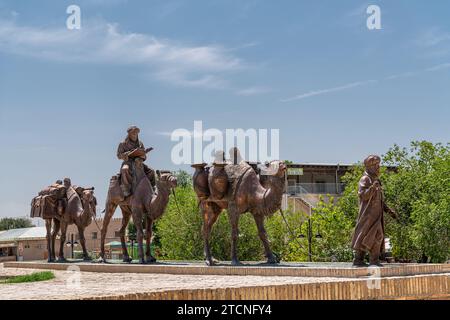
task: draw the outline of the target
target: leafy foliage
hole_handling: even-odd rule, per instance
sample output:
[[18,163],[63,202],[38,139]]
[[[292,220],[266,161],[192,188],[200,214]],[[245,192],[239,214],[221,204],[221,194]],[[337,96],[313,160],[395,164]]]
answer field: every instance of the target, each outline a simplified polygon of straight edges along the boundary
[[26,218],[3,218],[1,219],[0,220],[0,231],[3,230],[15,229],[20,228],[25,228],[32,227],[34,226],[31,220]]
[[394,246],[394,255],[401,259],[412,260],[420,260],[432,262],[443,262],[450,258],[450,146],[423,141],[416,141],[411,143],[410,149],[402,148],[396,145],[388,151],[384,158],[386,163],[398,166],[398,173],[386,175],[386,197],[400,216],[400,225],[392,225],[388,230],[392,237],[392,242]]

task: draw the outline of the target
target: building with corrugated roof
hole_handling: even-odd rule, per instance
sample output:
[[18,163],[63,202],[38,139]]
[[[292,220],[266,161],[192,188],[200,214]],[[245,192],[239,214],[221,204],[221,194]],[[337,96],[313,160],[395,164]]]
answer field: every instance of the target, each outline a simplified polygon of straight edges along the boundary
[[31,227],[29,228],[23,228],[6,230],[0,233],[0,262],[15,260],[33,260],[42,259],[46,258],[42,254],[42,250],[46,250],[46,227]]
[[[47,251],[46,227],[31,227],[27,228],[12,229],[4,231],[0,231],[0,262],[11,261],[16,261],[45,260],[48,258]],[[97,223],[93,222],[86,228],[84,233],[86,241],[87,250],[90,252],[98,253],[100,249],[100,229],[103,223],[103,219],[98,219]],[[111,218],[106,237],[106,242],[120,241],[119,231],[122,223],[122,218]],[[81,246],[79,242],[78,228],[74,225],[70,225],[67,230],[67,234],[66,241],[71,241],[72,234],[77,246],[73,247],[75,251],[81,251]],[[71,258],[71,245],[64,245],[64,254],[66,258]],[[55,249],[58,254],[60,243],[58,234],[55,244]]]

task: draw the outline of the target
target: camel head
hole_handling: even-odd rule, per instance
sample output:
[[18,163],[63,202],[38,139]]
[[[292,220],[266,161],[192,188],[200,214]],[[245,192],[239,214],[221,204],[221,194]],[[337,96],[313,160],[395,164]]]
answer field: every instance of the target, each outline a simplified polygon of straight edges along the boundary
[[81,200],[87,203],[88,203],[91,209],[91,212],[93,216],[96,216],[96,199],[94,195],[94,191],[93,190],[89,190],[87,189],[82,192]]
[[174,189],[177,185],[177,178],[169,171],[161,171],[157,170],[158,182],[164,186],[168,188],[166,189]]
[[278,160],[274,160],[265,164],[265,167],[261,168],[261,176],[271,176],[280,178],[284,178],[287,170],[287,168],[286,164],[282,161]]
[[260,181],[263,187],[274,187],[279,190],[284,189],[285,185],[285,180],[287,169],[287,165],[282,161],[276,160],[265,164],[261,169],[260,174]]

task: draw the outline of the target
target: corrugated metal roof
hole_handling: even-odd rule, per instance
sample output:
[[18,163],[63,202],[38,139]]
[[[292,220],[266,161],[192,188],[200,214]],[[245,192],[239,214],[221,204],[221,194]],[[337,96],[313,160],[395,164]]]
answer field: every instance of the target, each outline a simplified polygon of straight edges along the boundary
[[44,227],[31,227],[29,228],[11,229],[0,233],[0,242],[12,241],[30,239],[41,239],[46,238],[46,228]]

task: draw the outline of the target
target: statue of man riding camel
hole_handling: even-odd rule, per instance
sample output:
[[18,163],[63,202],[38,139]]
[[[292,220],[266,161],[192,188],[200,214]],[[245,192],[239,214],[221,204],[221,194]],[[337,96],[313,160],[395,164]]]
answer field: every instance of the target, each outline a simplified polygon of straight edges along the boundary
[[[133,183],[135,167],[134,159],[141,158],[144,162],[148,156],[145,155],[153,149],[153,147],[146,149],[138,137],[140,130],[138,127],[133,125],[127,129],[127,136],[124,141],[119,144],[117,151],[117,157],[124,162],[122,162],[120,173],[121,173],[121,186],[124,196],[127,197],[133,193],[133,185],[135,188],[135,182]],[[150,168],[143,162],[144,171],[151,183],[154,189],[156,183],[154,170]]]

